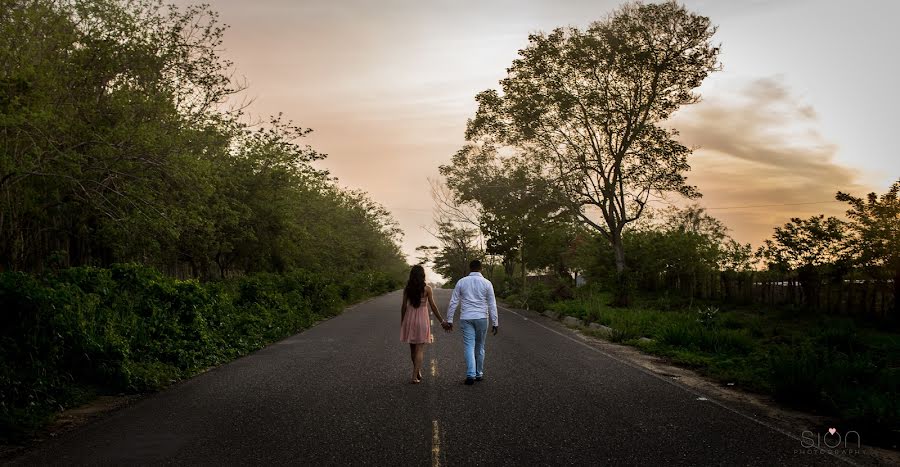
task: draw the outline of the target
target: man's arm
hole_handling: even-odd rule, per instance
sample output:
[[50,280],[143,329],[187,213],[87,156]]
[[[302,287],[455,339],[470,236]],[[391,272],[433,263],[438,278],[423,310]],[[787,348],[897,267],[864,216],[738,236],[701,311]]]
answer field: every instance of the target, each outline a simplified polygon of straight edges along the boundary
[[494,291],[492,283],[489,281],[487,281],[488,285],[487,290],[488,295],[487,300],[492,325],[496,327],[499,326],[498,317],[498,311]]

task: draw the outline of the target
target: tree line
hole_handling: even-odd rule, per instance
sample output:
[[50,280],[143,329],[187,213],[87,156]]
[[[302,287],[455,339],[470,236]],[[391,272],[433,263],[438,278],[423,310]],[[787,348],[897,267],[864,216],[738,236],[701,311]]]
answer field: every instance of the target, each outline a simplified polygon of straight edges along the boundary
[[[900,283],[898,182],[880,197],[873,193],[864,198],[838,192],[837,200],[849,203],[846,221],[822,216],[794,220],[775,230],[773,237],[756,250],[729,237],[726,226],[696,205],[654,211],[650,203],[681,198],[684,205],[702,196],[687,180],[691,150],[677,141],[678,133],[664,122],[675,110],[699,101],[695,90],[709,74],[719,69],[719,46],[711,41],[717,28],[707,19],[671,1],[657,4],[629,3],[583,30],[572,27],[532,34],[499,87],[477,94],[478,109],[467,125],[467,142],[440,171],[444,180],[436,185],[438,245],[420,247],[421,260],[433,262],[437,271],[452,281],[464,274],[465,257],[483,254],[499,266],[507,291],[527,295],[529,271],[560,278],[559,295],[571,294],[566,288],[580,272],[610,286],[616,306],[628,306],[634,291],[674,290],[689,297],[708,295],[710,288],[727,294],[777,276],[803,288],[802,305],[815,306],[821,281],[873,280],[894,288],[884,297],[896,296]],[[890,306],[896,316],[897,300]],[[769,276],[753,275],[768,270]]]
[[220,54],[225,30],[215,12],[202,6],[168,7],[157,1],[2,0],[0,23],[0,269],[37,272],[60,267],[135,262],[153,266],[182,277],[217,278],[256,272],[283,272],[300,268],[317,271],[401,269],[406,266],[398,247],[400,231],[388,212],[363,193],[342,189],[328,173],[312,164],[326,157],[299,141],[311,131],[276,116],[261,122],[250,121],[239,101],[244,86],[234,79],[234,65]]
[[389,213],[364,193],[346,189],[316,163],[326,157],[301,141],[311,131],[276,116],[263,121],[251,121],[240,98],[245,86],[233,78],[234,66],[221,53],[225,29],[214,11],[202,6],[174,7],[155,0],[0,0],[0,441],[15,441],[46,424],[56,413],[99,395],[152,391],[252,351],[339,312],[348,303],[396,289],[409,267],[398,245],[401,232]]

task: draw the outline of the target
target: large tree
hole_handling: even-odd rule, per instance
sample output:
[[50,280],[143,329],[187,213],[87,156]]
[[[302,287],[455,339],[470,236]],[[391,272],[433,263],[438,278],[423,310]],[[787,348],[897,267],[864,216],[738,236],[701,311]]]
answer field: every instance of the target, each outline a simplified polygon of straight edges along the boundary
[[876,193],[869,193],[865,199],[841,192],[837,192],[836,199],[850,203],[847,215],[850,220],[848,226],[852,233],[850,247],[860,263],[871,270],[881,271],[893,281],[894,293],[894,316],[900,316],[900,180],[892,184],[888,191],[879,197]]
[[514,262],[520,263],[521,283],[524,292],[528,268],[558,267],[564,248],[558,245],[560,239],[573,232],[570,216],[566,216],[557,192],[542,175],[540,170],[523,157],[502,157],[489,145],[467,145],[455,154],[450,165],[441,165],[440,170],[456,204],[470,206],[476,214],[479,230],[485,241],[486,254],[501,256],[508,276],[512,274]]
[[686,182],[684,174],[690,168],[687,159],[691,151],[674,139],[677,131],[660,126],[676,109],[699,100],[693,90],[718,66],[719,48],[710,42],[716,29],[707,18],[690,12],[673,1],[659,4],[629,3],[604,20],[592,23],[587,29],[559,28],[549,33],[533,34],[508,71],[508,76],[500,82],[502,91],[486,90],[476,97],[479,106],[474,118],[469,121],[466,136],[472,143],[505,145],[536,156],[546,175],[564,194],[571,209],[583,223],[601,233],[611,245],[614,252],[618,281],[615,304],[627,306],[626,259],[622,235],[627,226],[641,217],[649,199],[672,191],[693,199],[700,194]]

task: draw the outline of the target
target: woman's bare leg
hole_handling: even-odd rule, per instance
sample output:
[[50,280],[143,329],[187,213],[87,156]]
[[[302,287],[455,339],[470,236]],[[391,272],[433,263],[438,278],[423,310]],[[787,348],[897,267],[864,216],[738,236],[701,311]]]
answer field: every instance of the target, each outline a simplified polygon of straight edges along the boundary
[[424,358],[424,344],[416,344],[416,348],[414,362],[414,367],[413,380],[420,381],[421,370]]
[[417,379],[422,379],[422,369],[424,362],[424,355],[426,344],[417,344],[417,354],[416,358],[418,363],[417,366],[417,374],[416,372]]
[[410,382],[413,383],[417,383],[420,381],[417,377],[417,373],[418,369],[417,364],[418,348],[420,344],[410,344],[411,359],[413,364],[413,374],[412,378]]

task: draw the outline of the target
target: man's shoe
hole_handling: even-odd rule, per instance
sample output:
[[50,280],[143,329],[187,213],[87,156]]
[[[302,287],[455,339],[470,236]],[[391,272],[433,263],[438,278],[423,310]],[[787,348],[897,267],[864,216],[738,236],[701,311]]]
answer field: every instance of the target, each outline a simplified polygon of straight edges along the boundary
[[471,378],[466,378],[466,381],[465,379],[464,384],[468,385],[472,385],[475,383],[475,379]]
[[484,380],[483,376],[479,376],[475,378],[476,383],[477,382],[480,382]]

